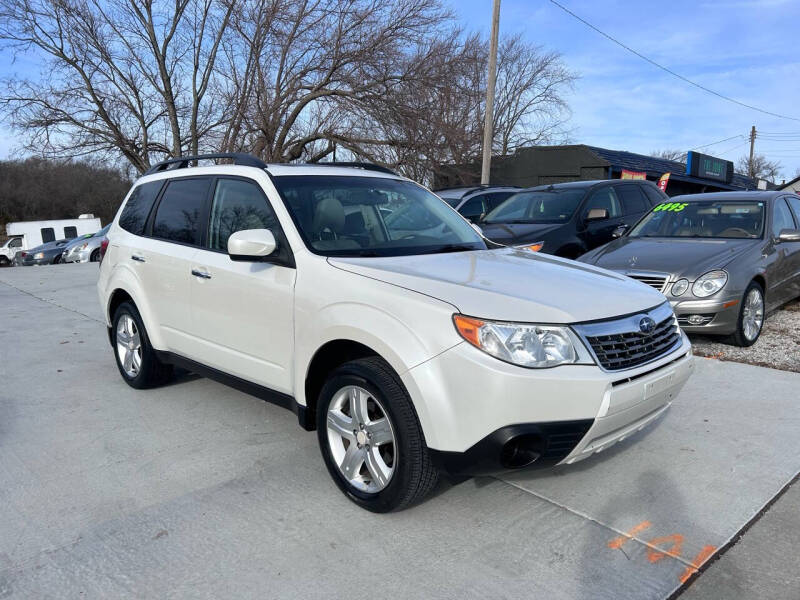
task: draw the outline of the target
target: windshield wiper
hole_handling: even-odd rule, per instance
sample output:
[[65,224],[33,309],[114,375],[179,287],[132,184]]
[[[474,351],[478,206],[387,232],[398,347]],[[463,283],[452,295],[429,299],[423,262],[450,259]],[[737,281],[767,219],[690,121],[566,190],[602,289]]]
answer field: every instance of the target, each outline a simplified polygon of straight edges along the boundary
[[448,244],[446,245],[437,247],[426,253],[445,253],[454,252],[473,251],[479,249],[470,245],[460,244]]

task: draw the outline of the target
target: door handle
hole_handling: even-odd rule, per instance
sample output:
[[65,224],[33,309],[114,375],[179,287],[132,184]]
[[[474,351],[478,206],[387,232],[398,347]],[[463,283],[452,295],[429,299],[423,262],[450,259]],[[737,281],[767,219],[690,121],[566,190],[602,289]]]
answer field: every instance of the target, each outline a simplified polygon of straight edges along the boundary
[[131,255],[131,259],[135,261],[144,263],[146,260],[143,256],[139,255]]
[[203,271],[198,270],[200,269],[192,269],[191,272],[192,275],[205,279],[211,279],[211,276],[212,277],[210,273]]

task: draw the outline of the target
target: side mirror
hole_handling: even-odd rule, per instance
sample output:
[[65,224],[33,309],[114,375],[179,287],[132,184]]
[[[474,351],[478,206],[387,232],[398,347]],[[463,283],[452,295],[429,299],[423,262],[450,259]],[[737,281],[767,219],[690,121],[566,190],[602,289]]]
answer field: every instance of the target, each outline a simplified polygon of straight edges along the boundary
[[482,228],[480,226],[473,222],[469,223],[475,231],[482,237],[484,236]]
[[234,233],[229,237],[227,245],[228,253],[232,260],[247,261],[257,261],[273,254],[277,247],[277,243],[272,231],[265,229],[241,230]]
[[800,241],[800,230],[796,229],[784,229],[779,232],[778,241],[781,242],[796,242]]
[[624,224],[621,224],[613,230],[612,235],[613,238],[618,238],[623,236],[628,228],[628,225]]
[[593,208],[588,211],[586,218],[587,221],[591,221],[608,220],[609,216],[608,210],[604,208]]

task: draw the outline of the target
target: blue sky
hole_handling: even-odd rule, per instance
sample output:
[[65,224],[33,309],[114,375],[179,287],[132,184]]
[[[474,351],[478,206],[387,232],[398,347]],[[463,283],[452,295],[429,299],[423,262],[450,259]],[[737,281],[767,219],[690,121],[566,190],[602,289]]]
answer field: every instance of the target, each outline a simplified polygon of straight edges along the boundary
[[[793,139],[800,140],[800,122],[773,118],[724,101],[677,80],[617,46],[557,8],[547,0],[501,0],[501,34],[522,33],[527,40],[562,53],[566,65],[580,76],[568,98],[572,113],[573,142],[646,153],[654,149],[671,148],[686,150],[737,135],[742,137],[704,148],[705,152],[734,161],[748,151],[747,136],[752,125],[764,133],[798,132]],[[770,111],[800,118],[800,47],[797,43],[800,3],[796,0],[708,0],[704,1],[560,0],[562,4],[614,37],[681,74],[723,94]],[[756,151],[782,163],[784,176],[791,179],[800,167],[800,141],[756,140]],[[488,34],[492,0],[448,0],[466,28]],[[22,57],[12,64],[6,49],[0,59],[0,75],[36,73],[38,62]],[[6,157],[14,146],[11,132],[0,124],[0,157]]]
[[[800,122],[773,118],[721,100],[668,75],[616,45],[545,0],[501,0],[500,34],[521,33],[530,41],[560,52],[567,66],[581,75],[568,99],[572,112],[573,141],[616,149],[647,153],[655,149],[672,148],[686,150],[739,134],[744,137],[706,148],[702,151],[734,161],[749,150],[747,136],[752,125],[762,132],[794,132],[794,140],[800,140]],[[772,112],[800,118],[800,46],[797,42],[800,4],[797,0],[721,1],[558,0],[563,5],[612,36],[680,74],[718,92]],[[786,142],[756,139],[756,151],[782,163],[784,176],[791,179],[800,167],[800,141]],[[467,28],[489,31],[492,0],[459,0],[450,3]]]

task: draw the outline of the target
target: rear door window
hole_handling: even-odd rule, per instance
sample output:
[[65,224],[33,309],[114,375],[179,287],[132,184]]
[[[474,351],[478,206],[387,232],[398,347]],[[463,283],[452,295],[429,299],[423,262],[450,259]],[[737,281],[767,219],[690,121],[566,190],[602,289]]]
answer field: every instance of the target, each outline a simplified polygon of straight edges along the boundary
[[668,196],[663,192],[662,193],[659,189],[649,185],[643,186],[642,187],[651,204],[649,205],[653,206],[660,203],[668,200]]
[[136,187],[131,194],[120,216],[119,221],[120,227],[131,233],[138,235],[143,235],[145,230],[145,225],[149,214],[164,181],[155,181],[142,184]]
[[56,240],[53,228],[41,228],[40,230],[43,243],[47,243]]
[[210,182],[210,178],[187,178],[170,180],[157,207],[152,228],[153,237],[175,242],[194,245],[200,245],[202,223],[205,219],[205,208]]
[[640,187],[636,185],[622,185],[617,188],[617,193],[621,198],[626,215],[638,215],[644,213],[648,208],[648,203],[643,195]]
[[467,200],[463,206],[458,210],[464,217],[471,218],[476,218],[482,215],[485,211],[483,203],[483,199],[480,195]]

